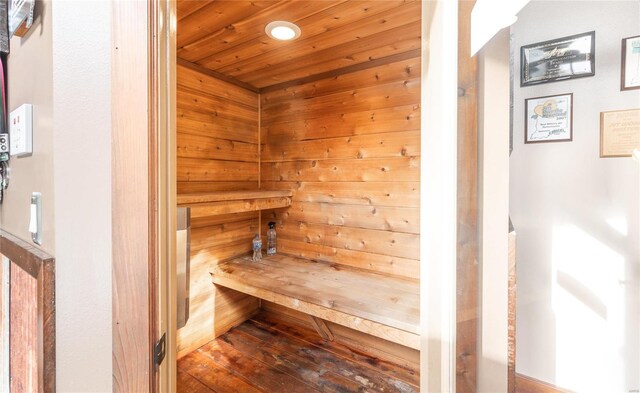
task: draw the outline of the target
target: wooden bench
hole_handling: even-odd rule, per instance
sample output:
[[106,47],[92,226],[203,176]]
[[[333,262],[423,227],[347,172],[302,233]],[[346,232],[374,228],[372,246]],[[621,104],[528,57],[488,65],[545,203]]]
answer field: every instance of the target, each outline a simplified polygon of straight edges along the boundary
[[331,339],[331,332],[323,321],[329,321],[409,347],[419,350],[419,286],[417,281],[390,277],[338,265],[314,261],[280,254],[275,256],[265,257],[259,262],[253,262],[249,256],[234,259],[214,266],[211,273],[214,283],[262,299],[309,314],[316,329],[324,338]]

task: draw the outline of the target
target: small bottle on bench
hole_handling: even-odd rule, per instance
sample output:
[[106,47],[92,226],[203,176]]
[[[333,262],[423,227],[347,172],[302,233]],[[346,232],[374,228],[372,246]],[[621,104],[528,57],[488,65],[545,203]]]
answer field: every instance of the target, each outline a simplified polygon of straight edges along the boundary
[[262,242],[260,238],[259,234],[256,234],[252,242],[253,255],[252,258],[253,261],[260,261],[262,258]]
[[268,225],[269,225],[269,229],[267,233],[267,252],[266,252],[268,256],[275,255],[276,253],[276,235],[275,222],[269,222]]

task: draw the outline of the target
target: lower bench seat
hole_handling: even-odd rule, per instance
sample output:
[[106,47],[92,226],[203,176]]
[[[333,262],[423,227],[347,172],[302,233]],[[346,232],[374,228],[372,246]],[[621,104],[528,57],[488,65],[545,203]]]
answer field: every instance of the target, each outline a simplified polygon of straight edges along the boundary
[[317,318],[335,323],[419,350],[419,285],[417,281],[391,277],[322,262],[317,262],[280,254],[275,256],[265,257],[260,262],[253,262],[249,256],[238,258],[212,266],[213,283],[305,313]]

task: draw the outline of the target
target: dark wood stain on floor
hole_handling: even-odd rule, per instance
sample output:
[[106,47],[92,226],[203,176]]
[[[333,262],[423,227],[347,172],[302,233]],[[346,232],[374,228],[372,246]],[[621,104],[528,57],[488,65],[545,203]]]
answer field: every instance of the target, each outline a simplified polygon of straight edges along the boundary
[[197,393],[257,392],[274,393],[317,392],[418,392],[419,376],[415,371],[356,352],[343,345],[323,340],[313,331],[287,325],[264,316],[259,315],[196,350],[178,361],[178,393],[192,392]]

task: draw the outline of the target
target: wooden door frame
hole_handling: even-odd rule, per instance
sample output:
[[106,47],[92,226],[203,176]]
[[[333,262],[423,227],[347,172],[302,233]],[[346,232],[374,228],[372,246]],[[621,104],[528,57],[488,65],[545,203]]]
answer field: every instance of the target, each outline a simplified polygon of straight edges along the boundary
[[[168,0],[148,0],[148,2],[120,1],[112,4],[112,112],[113,282],[113,361],[114,391],[173,391],[175,387],[175,325],[172,310],[175,286],[167,269],[174,268],[169,257],[175,249],[171,234],[175,232],[175,221],[171,214],[175,206],[175,188],[171,189],[174,142],[170,138],[176,119],[171,98],[172,80],[175,81],[175,67],[171,65],[171,34],[175,34],[175,3]],[[422,105],[423,147],[420,182],[431,185],[422,189],[421,230],[421,309],[430,311],[422,313],[421,387],[424,392],[451,392],[455,390],[456,363],[455,344],[456,303],[457,155],[456,115],[458,2],[440,0],[435,2],[424,2],[423,13],[423,103],[440,101],[439,112],[434,106]],[[152,349],[162,327],[166,327],[168,336],[168,357],[164,363],[174,372],[159,373],[153,361]]]
[[175,67],[167,67],[175,58],[175,40],[170,39],[175,33],[175,2],[168,0],[150,0],[146,1],[116,1],[112,3],[112,175],[112,269],[113,309],[113,390],[117,392],[175,392],[175,335],[167,334],[166,356],[161,368],[157,367],[154,360],[154,346],[163,333],[175,328],[175,296],[170,296],[176,285],[171,274],[175,244],[175,167],[175,137],[171,137],[175,124],[175,111],[170,109],[174,102],[172,95]]

